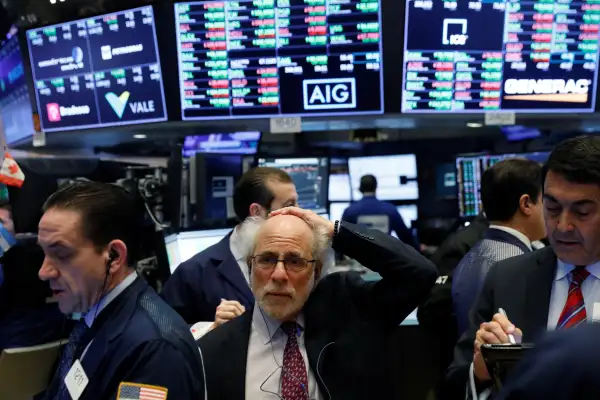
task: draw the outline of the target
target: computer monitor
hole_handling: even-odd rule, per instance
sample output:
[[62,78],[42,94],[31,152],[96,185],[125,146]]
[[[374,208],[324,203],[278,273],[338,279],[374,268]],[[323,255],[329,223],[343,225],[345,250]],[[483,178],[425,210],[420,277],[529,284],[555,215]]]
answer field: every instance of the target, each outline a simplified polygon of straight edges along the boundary
[[345,209],[349,207],[351,203],[349,202],[331,202],[330,205],[329,212],[330,220],[335,221],[342,220],[342,216]]
[[404,222],[409,229],[413,225],[414,221],[417,221],[418,217],[418,209],[417,205],[401,205],[397,206],[397,210]]
[[261,137],[261,132],[249,132],[222,133],[188,136],[185,138],[182,151],[184,157],[189,157],[197,153],[233,154],[240,155],[247,155],[256,154],[259,142]]
[[456,175],[459,204],[459,213],[461,217],[469,217],[476,216],[483,211],[480,193],[481,185],[481,178],[483,174],[489,167],[502,160],[510,158],[526,158],[541,163],[545,162],[549,156],[549,152],[536,152],[532,153],[512,154],[486,155],[464,156],[456,158]]
[[173,273],[178,266],[200,252],[217,243],[230,233],[231,229],[220,229],[216,230],[211,230],[184,232],[167,236],[165,240],[171,273]]
[[327,204],[329,177],[328,158],[262,158],[258,160],[258,166],[266,166],[281,169],[288,173],[291,177],[296,187],[298,195],[298,203],[301,208],[312,210],[318,213],[327,213]]
[[358,200],[362,198],[359,188],[361,178],[365,175],[374,175],[378,181],[377,194],[378,199],[383,200],[416,200],[419,196],[419,191],[417,179],[417,169],[416,156],[413,154],[404,154],[402,155],[396,155],[365,157],[353,157],[349,158],[349,169],[352,191],[353,200]]
[[332,158],[330,161],[329,188],[329,201],[343,201],[348,202],[352,200],[352,195],[349,171],[348,168],[348,158]]

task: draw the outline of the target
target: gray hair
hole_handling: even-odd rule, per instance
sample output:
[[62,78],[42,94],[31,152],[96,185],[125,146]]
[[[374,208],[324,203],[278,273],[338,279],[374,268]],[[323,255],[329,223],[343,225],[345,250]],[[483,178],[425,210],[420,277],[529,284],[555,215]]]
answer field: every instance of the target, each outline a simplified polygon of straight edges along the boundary
[[[312,252],[314,259],[320,261],[322,265],[321,277],[335,264],[335,255],[331,247],[331,240],[325,228],[319,226],[315,227],[308,224],[312,231],[314,236]],[[248,217],[238,228],[238,233],[242,240],[241,241],[243,248],[242,256],[246,259],[253,255],[253,252],[257,244],[257,234],[266,221],[263,217]]]

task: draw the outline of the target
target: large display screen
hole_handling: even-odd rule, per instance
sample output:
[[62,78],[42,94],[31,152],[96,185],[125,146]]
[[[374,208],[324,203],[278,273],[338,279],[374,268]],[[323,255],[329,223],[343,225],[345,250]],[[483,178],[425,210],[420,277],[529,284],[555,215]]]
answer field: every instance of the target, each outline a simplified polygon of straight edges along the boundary
[[235,1],[210,1],[175,4],[182,112],[183,120],[231,117],[245,118],[284,115],[325,115],[349,113],[383,113],[381,25],[379,0],[239,0]]
[[456,176],[459,204],[459,213],[461,217],[467,217],[476,216],[483,211],[480,192],[481,188],[481,179],[484,172],[490,167],[499,161],[510,158],[526,158],[543,164],[549,156],[549,152],[535,152],[533,153],[490,155],[485,155],[458,157],[456,160]]
[[348,158],[331,158],[330,163],[329,186],[329,201],[343,201],[348,202],[352,200],[350,178],[348,168]]
[[377,156],[371,157],[355,157],[349,158],[349,169],[353,200],[358,200],[363,197],[359,190],[361,176],[372,175],[377,179],[378,185],[376,194],[378,199],[383,200],[414,200],[418,199],[419,195],[417,176],[417,166],[415,154],[405,154],[403,155]]
[[17,36],[15,34],[5,42],[0,49],[0,115],[7,143],[10,144],[30,136],[34,135],[34,127],[31,103],[25,79],[23,63]]
[[290,176],[295,184],[298,197],[298,206],[302,208],[312,210],[318,213],[327,213],[328,187],[328,158],[281,158],[279,159],[258,159],[258,166],[274,167],[286,171]]
[[162,121],[167,119],[159,55],[157,46],[154,13],[150,6],[27,31],[27,37],[39,111],[43,128],[46,132],[115,125]]
[[406,0],[406,14],[402,112],[476,112],[500,110],[535,112],[594,112],[598,72],[598,47],[600,22],[599,5],[596,0],[491,0],[487,1],[427,0]]

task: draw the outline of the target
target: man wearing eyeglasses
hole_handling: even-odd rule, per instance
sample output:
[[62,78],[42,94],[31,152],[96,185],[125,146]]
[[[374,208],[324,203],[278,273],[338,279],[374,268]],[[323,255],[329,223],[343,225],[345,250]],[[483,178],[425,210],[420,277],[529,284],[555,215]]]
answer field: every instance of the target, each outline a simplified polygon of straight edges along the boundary
[[[227,400],[251,399],[256,400],[281,399],[286,400],[391,398],[393,394],[384,343],[389,335],[426,296],[438,277],[435,266],[411,247],[382,232],[344,222],[326,220],[312,212],[293,207],[272,212],[268,220],[250,218],[240,228],[240,234],[247,245],[246,257],[250,270],[250,285],[256,301],[254,306],[239,317],[210,332],[198,341],[205,368],[207,398]],[[379,282],[365,282],[357,272],[340,272],[321,277],[324,257],[330,247],[354,259],[383,276]]]

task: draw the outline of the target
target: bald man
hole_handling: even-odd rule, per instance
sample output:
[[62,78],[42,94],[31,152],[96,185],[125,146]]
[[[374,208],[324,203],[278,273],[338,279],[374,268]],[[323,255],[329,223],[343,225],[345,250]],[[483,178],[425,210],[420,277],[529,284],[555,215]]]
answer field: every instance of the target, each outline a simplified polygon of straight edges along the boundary
[[[269,220],[249,218],[239,229],[246,247],[245,254],[250,270],[250,285],[256,300],[254,307],[235,319],[212,331],[198,341],[205,367],[204,371],[208,398],[225,400],[300,399],[342,399],[389,398],[393,391],[387,367],[388,362],[383,344],[388,336],[428,294],[437,277],[436,267],[411,247],[382,232],[344,222],[326,220],[310,211],[289,207],[271,213]],[[379,273],[383,280],[366,283],[357,272],[334,273],[321,278],[324,258],[331,247]]]

